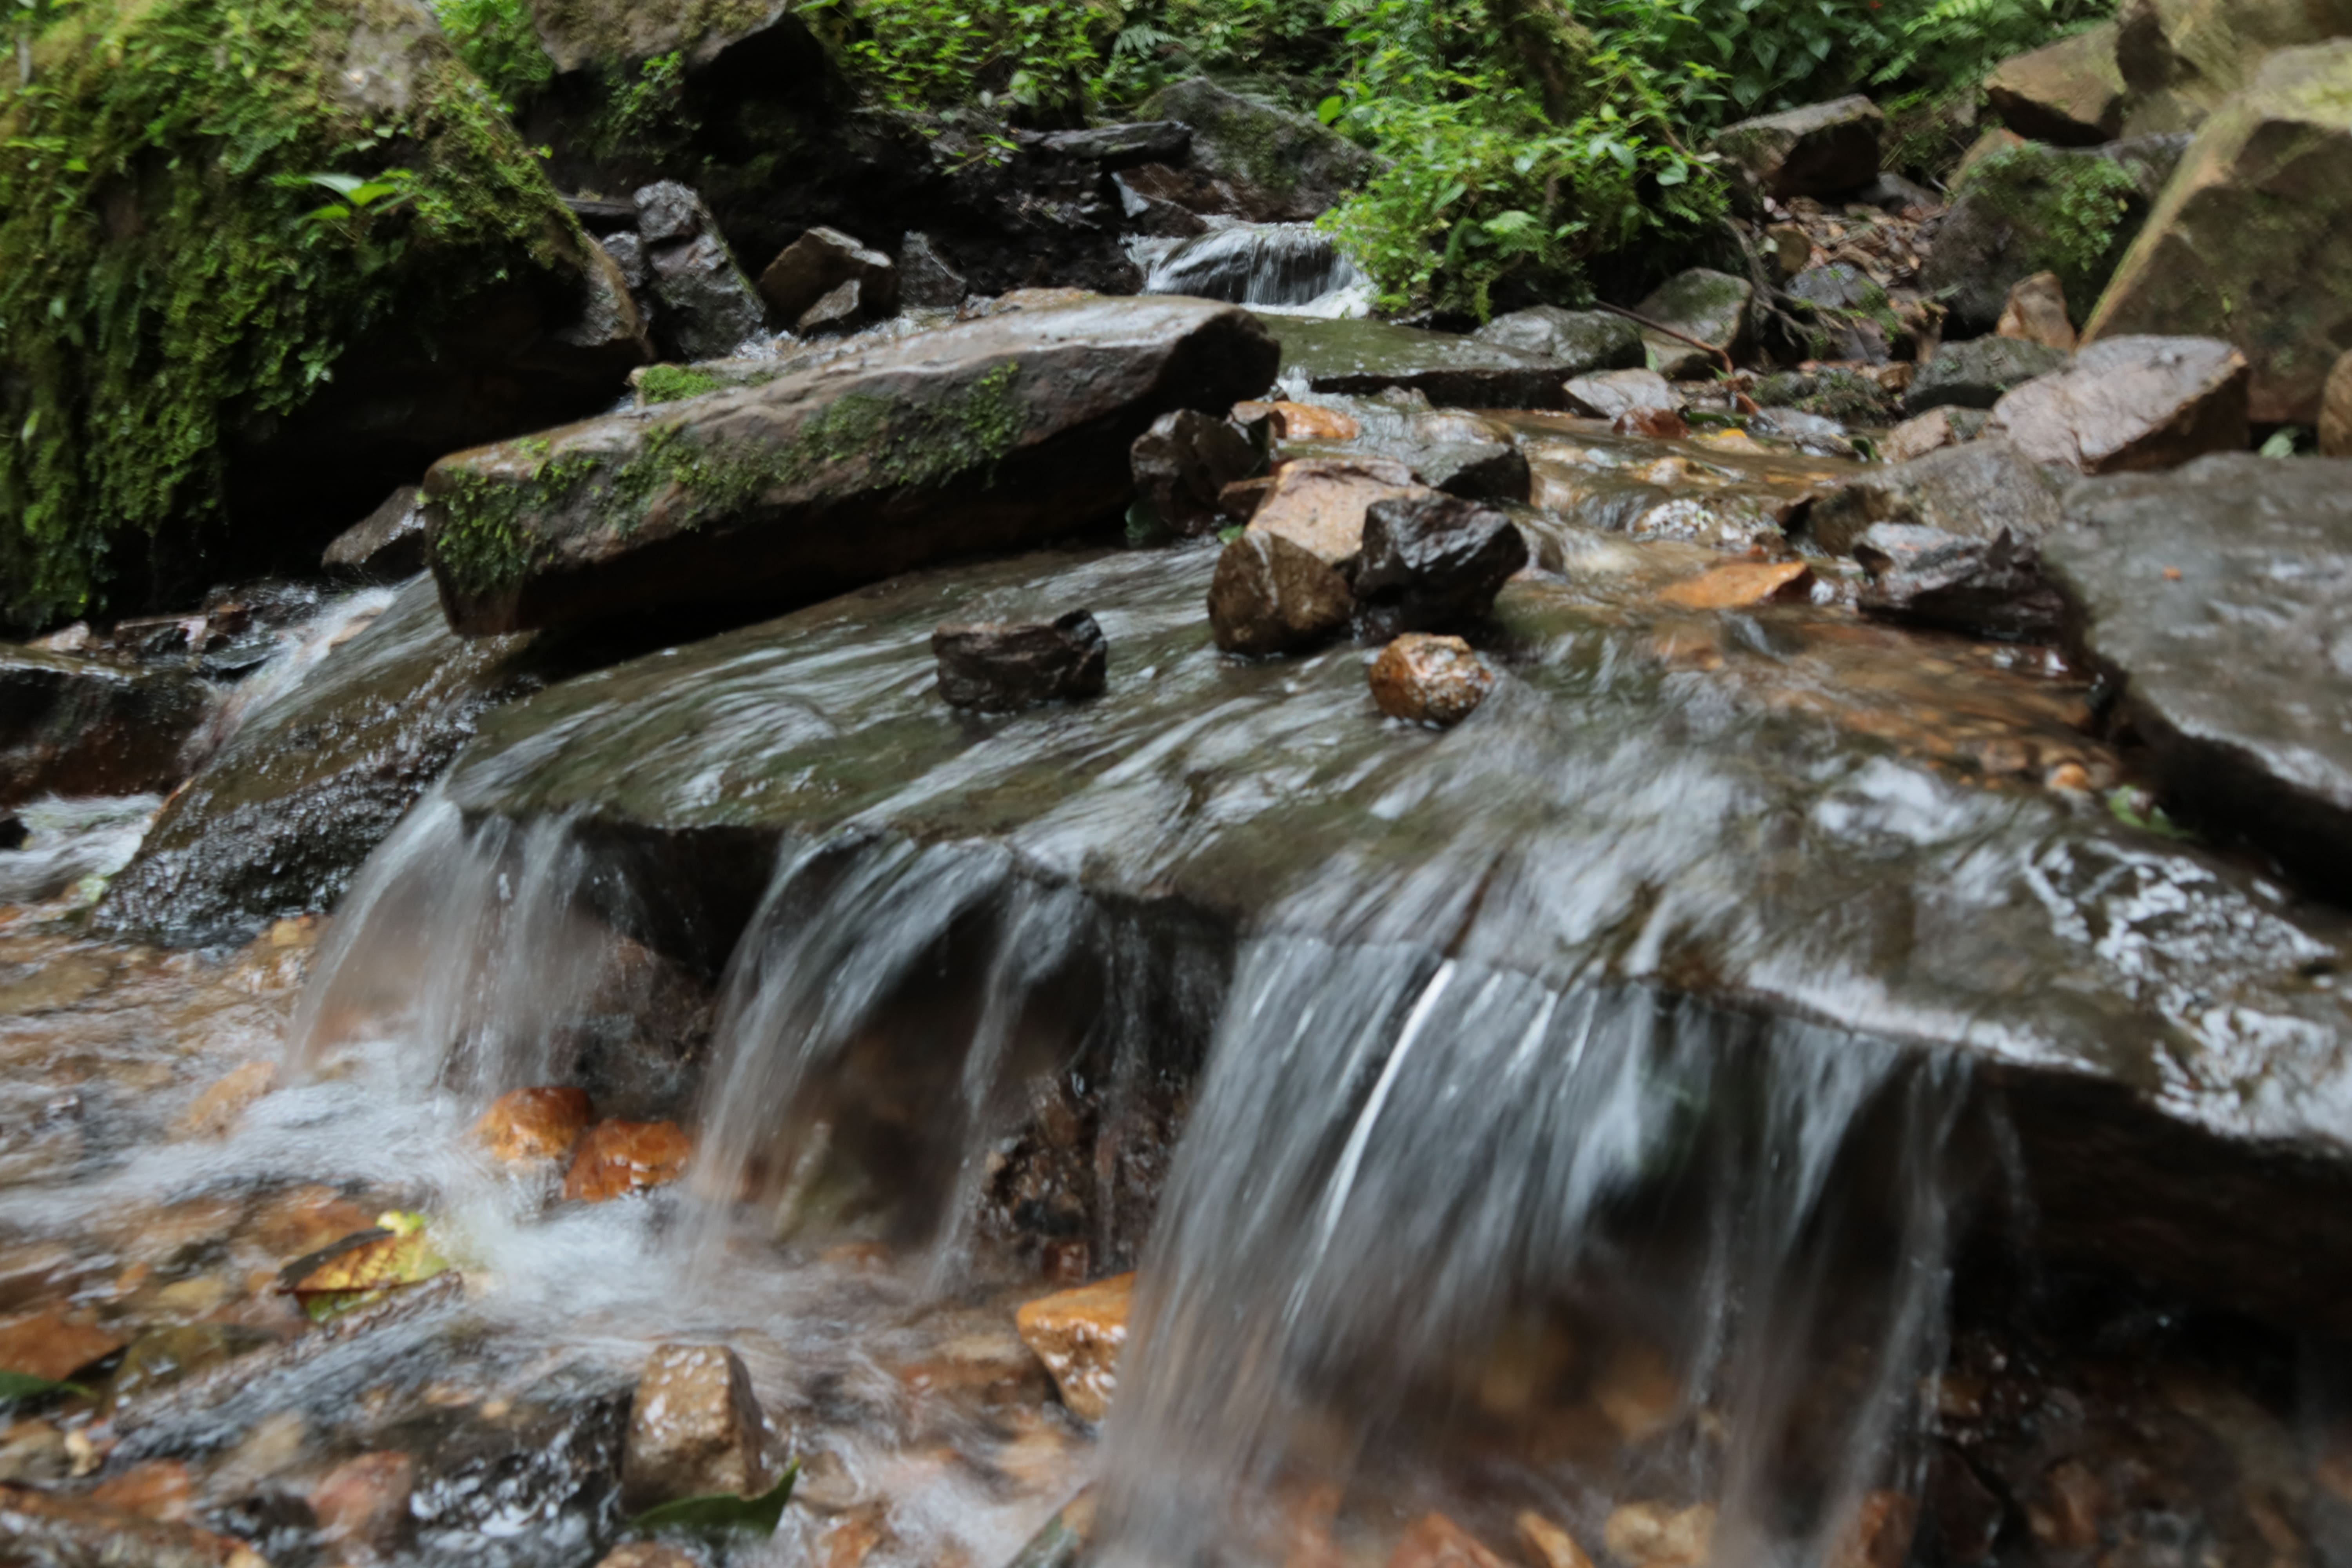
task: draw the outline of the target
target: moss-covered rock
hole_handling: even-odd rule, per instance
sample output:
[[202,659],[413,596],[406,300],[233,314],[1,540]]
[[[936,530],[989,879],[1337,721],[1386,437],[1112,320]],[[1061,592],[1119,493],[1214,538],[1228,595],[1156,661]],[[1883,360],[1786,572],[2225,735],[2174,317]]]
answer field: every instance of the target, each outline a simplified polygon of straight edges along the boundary
[[1874,378],[1848,369],[1831,367],[1811,372],[1782,372],[1760,379],[1752,391],[1753,400],[1763,408],[1781,407],[1834,420],[1849,426],[1879,426],[1892,423],[1895,414],[1895,397]]
[[1085,296],[866,345],[755,384],[626,412],[444,459],[425,479],[434,567],[451,625],[471,636],[671,610],[722,613],[816,598],[940,559],[1038,542],[1121,515],[1134,494],[1129,447],[1161,414],[1184,407],[1222,412],[1273,383],[1280,348],[1247,312],[1193,300],[1108,300]]
[[1192,129],[1192,156],[1194,166],[1234,193],[1244,216],[1261,220],[1300,220],[1317,217],[1380,171],[1383,162],[1308,117],[1261,104],[1200,77],[1162,89],[1138,110],[1141,120],[1180,121]]
[[2252,415],[2256,424],[2315,423],[2325,384],[2336,358],[2352,341],[2352,275],[2344,263],[2352,241],[2352,38],[2274,54],[2253,83],[2210,120],[2098,307],[2086,334],[2092,338],[2147,333],[2205,335],[2234,342],[2253,364]]
[[1946,302],[1957,331],[1972,334],[1993,331],[2015,283],[2042,272],[2056,272],[2076,310],[2087,312],[2137,233],[2188,144],[2186,137],[2152,137],[2091,150],[2063,150],[2027,142],[1992,153],[1969,166],[1923,275],[1925,287]]
[[21,625],[185,590],[190,580],[315,554],[335,530],[444,450],[580,414],[610,397],[645,349],[635,311],[608,260],[587,241],[490,97],[414,0],[96,0],[51,22],[30,45],[30,81],[0,97],[0,421],[14,438],[0,444],[0,616]]

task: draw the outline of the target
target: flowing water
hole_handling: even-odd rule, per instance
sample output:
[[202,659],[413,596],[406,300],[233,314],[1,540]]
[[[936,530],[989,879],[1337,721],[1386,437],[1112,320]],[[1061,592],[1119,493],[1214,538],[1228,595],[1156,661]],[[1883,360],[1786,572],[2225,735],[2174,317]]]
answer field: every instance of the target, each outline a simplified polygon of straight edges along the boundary
[[1234,224],[1181,242],[1139,240],[1137,259],[1147,267],[1142,293],[1180,294],[1224,300],[1270,311],[1315,317],[1347,317],[1368,315],[1371,304],[1370,282],[1328,236],[1311,224]]
[[[2116,823],[2093,794],[2129,782],[2129,759],[2088,735],[2089,685],[2053,656],[1864,622],[1829,571],[1809,599],[1702,616],[1669,596],[1838,466],[1742,441],[1640,442],[1562,417],[1509,417],[1538,476],[1533,572],[1507,591],[1487,649],[1507,675],[1476,724],[1443,735],[1380,721],[1355,648],[1252,665],[1216,655],[1200,625],[1213,550],[1068,550],[930,573],[572,680],[462,721],[471,743],[368,858],[328,921],[283,920],[250,943],[183,954],[88,939],[71,922],[157,805],[42,806],[39,861],[8,858],[0,953],[6,1119],[0,1146],[0,1307],[72,1306],[131,1342],[97,1394],[105,1451],[41,1448],[44,1479],[184,1463],[201,1517],[310,1562],[298,1500],[343,1459],[398,1448],[419,1463],[402,1563],[585,1568],[620,1527],[614,1469],[635,1374],[654,1343],[719,1341],[739,1351],[803,1488],[774,1540],[698,1548],[711,1563],[998,1567],[1085,1486],[1101,1564],[1379,1564],[1433,1512],[1538,1568],[1560,1531],[1612,1568],[1895,1563],[1953,1536],[1953,1438],[2022,1353],[1951,1289],[1989,1221],[2054,1236],[2158,1187],[2187,1215],[2210,1166],[2162,1167],[2193,1133],[2286,1142],[2326,1131],[2347,1099],[2331,973],[2346,931],[2246,868]],[[685,1181],[621,1203],[562,1202],[553,1171],[497,1164],[468,1131],[501,1091],[580,1083],[605,1117],[683,1120],[695,1142]],[[1108,697],[1001,720],[945,713],[931,694],[931,626],[1090,606],[1115,650]],[[433,654],[422,604],[375,591],[331,607],[238,702],[245,736],[303,732],[302,700]],[[279,1269],[391,1209],[423,1211],[459,1275],[314,1330],[278,1288]],[[1022,1300],[1132,1268],[1139,1279],[1109,1417],[1098,1432],[1058,1405],[1012,1323]],[[1187,247],[1256,303],[1322,301],[1349,282],[1289,231],[1224,231]],[[1350,402],[1371,446],[1412,438],[1427,410]],[[2328,1542],[2310,1479],[2281,1503],[2299,1541]],[[2154,1087],[2162,1129],[2100,1097],[2110,1082]],[[2209,1390],[2218,1431],[2273,1431]],[[2207,1554],[2123,1562],[2246,1562],[2240,1531]],[[2103,1165],[2067,1163],[2090,1128]]]

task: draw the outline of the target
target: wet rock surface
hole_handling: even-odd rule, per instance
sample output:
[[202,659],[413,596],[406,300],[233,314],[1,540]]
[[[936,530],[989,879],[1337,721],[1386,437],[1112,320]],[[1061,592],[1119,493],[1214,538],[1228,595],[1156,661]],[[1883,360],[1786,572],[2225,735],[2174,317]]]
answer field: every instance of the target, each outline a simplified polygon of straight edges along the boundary
[[[898,307],[900,287],[897,265],[890,258],[835,229],[819,226],[811,229],[779,254],[760,276],[758,291],[780,321],[800,321],[824,300],[852,282],[858,285],[858,310],[878,318],[888,315]],[[927,275],[922,303],[953,305],[958,300],[943,298],[950,290],[940,278]],[[930,265],[944,270],[934,256]],[[910,242],[909,254],[920,254]],[[920,251],[929,250],[926,240]]]
[[1868,470],[1811,504],[1804,527],[1818,545],[1837,553],[1851,553],[1869,528],[1885,522],[1919,526],[1948,536],[1989,542],[2005,535],[2028,545],[2048,534],[2060,522],[2060,479],[2008,442],[1989,438],[1882,469]]
[[415,486],[404,486],[393,492],[374,511],[335,539],[322,554],[321,563],[330,573],[377,582],[397,582],[423,572],[426,563],[426,543],[420,492]]
[[1944,407],[1989,411],[2013,388],[2064,369],[2071,361],[2070,354],[2050,346],[2003,336],[1992,336],[1944,345],[1920,369],[1905,398],[1906,410],[1914,416]]
[[177,784],[201,758],[200,732],[214,712],[215,695],[200,679],[180,668],[148,668],[89,656],[0,647],[0,807],[16,805],[39,795],[87,795],[163,792]]
[[1067,1408],[1083,1420],[1098,1423],[1108,1415],[1116,1391],[1118,1362],[1126,1342],[1136,1276],[1126,1274],[1029,1302],[1021,1308],[1015,1321],[1022,1339],[1045,1364]]
[[1223,546],[1208,591],[1208,612],[1217,647],[1232,654],[1269,655],[1300,651],[1329,639],[1348,625],[1354,603],[1348,581],[1334,565],[1286,533],[1251,530]]
[[1564,405],[1561,387],[1574,373],[1569,364],[1498,342],[1359,321],[1285,320],[1276,323],[1285,374],[1297,373],[1314,392],[1371,395],[1395,386],[1421,392],[1434,404],[1488,408],[1557,408]]
[[1647,360],[1639,328],[1623,317],[1602,311],[1574,311],[1542,305],[1497,317],[1473,334],[1476,339],[1561,363],[1574,377],[1612,370],[1643,368]]
[[1368,507],[1362,536],[1362,553],[1352,584],[1370,624],[1380,626],[1384,638],[1412,631],[1448,631],[1479,624],[1490,614],[1496,594],[1530,559],[1527,544],[1516,525],[1503,513],[1450,495],[1385,500]]
[[1107,684],[1108,647],[1100,627],[1089,613],[1080,609],[1045,624],[989,624],[940,626],[930,641],[939,667],[940,697],[951,706],[992,712],[1012,712],[1044,702],[1082,700],[1101,695]]
[[[1262,456],[1231,422],[1196,410],[1183,409],[1160,416],[1130,449],[1138,503],[1152,525],[1181,537],[1193,537],[1214,531],[1221,521],[1220,499],[1226,487],[1254,475],[1262,468]],[[1310,416],[1314,411],[1291,405],[1269,406],[1268,412],[1279,419],[1285,407]]]
[[1010,312],[877,346],[746,389],[568,427],[541,440],[447,458],[427,477],[436,571],[452,624],[471,636],[662,607],[743,605],[821,595],[939,557],[1055,536],[1119,511],[1129,491],[1129,446],[1159,415],[1185,406],[1219,410],[1265,389],[1278,353],[1272,340],[1242,311],[1183,300],[1082,301]]
[[2097,474],[2169,468],[2211,452],[2242,452],[2249,446],[2248,396],[2250,368],[2245,357],[2226,342],[2199,338],[2109,337],[2090,344],[2066,369],[2016,387],[1995,406],[1990,432],[2003,436],[2028,459]]
[[1382,649],[1367,671],[1373,699],[1382,713],[1393,719],[1436,728],[1451,727],[1469,717],[1493,691],[1496,677],[1461,637],[1415,632],[1398,637]]
[[1675,381],[1708,376],[1724,366],[1724,357],[1744,345],[1749,332],[1748,314],[1756,294],[1749,280],[1706,268],[1693,268],[1670,279],[1639,304],[1638,314],[1675,331],[1679,337],[1647,330],[1644,334],[1652,367]]
[[1189,126],[1192,164],[1213,184],[1219,210],[1255,220],[1312,219],[1329,208],[1380,168],[1378,159],[1309,117],[1270,107],[1224,89],[1202,77],[1163,89],[1139,110],[1148,120]]
[[2217,838],[2246,837],[2272,850],[2285,871],[2341,899],[2352,883],[2352,755],[2342,718],[2352,639],[2352,468],[2339,462],[2273,463],[2244,455],[2207,458],[2173,476],[2120,479],[2083,486],[2068,497],[2066,527],[2044,546],[2049,568],[2074,607],[2079,646],[2118,681],[2122,717],[2149,742],[2171,790]]
[[764,1489],[768,1478],[763,1416],[744,1363],[733,1350],[723,1346],[666,1345],[656,1349],[646,1363],[633,1397],[622,1469],[624,1506],[635,1511],[689,1498],[725,1494],[750,1496]]
[[448,633],[431,582],[419,579],[400,591],[371,622],[325,656],[315,674],[280,700],[256,711],[168,805],[131,867],[116,879],[97,918],[104,930],[158,933],[185,943],[242,939],[278,918],[326,908],[471,734],[478,714],[541,680],[516,639],[460,640]]

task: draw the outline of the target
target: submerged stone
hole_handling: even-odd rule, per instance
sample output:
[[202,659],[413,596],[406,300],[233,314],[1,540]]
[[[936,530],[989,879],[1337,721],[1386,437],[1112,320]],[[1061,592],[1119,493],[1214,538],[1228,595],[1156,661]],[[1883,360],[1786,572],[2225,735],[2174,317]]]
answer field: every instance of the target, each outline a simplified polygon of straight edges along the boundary
[[1161,414],[1183,407],[1223,410],[1271,382],[1278,348],[1252,317],[1235,309],[1181,300],[1108,300],[1083,297],[1067,304],[1020,310],[875,344],[748,388],[618,415],[444,459],[426,478],[435,568],[451,625],[468,637],[657,609],[727,607],[812,599],[940,558],[1038,541],[1118,515],[1132,491],[1128,447]]
[[633,1399],[622,1466],[622,1506],[636,1513],[667,1502],[710,1495],[755,1496],[765,1489],[768,1479],[762,1412],[742,1361],[730,1347],[672,1344],[657,1347],[644,1367]]
[[1101,695],[1107,682],[1108,644],[1093,616],[1080,609],[1045,624],[1019,625],[996,623],[941,626],[932,635],[931,647],[938,661],[940,695],[951,706],[1004,713],[1049,701],[1082,700]]
[[1025,1303],[1015,1316],[1020,1335],[1045,1366],[1071,1413],[1087,1421],[1099,1423],[1108,1415],[1117,1386],[1118,1364],[1124,1348],[1136,1277],[1129,1273]]
[[2065,528],[2043,546],[2048,568],[2074,608],[2074,636],[2082,651],[2117,680],[2122,716],[2151,748],[2167,791],[2201,828],[2221,837],[2247,839],[2273,852],[2287,873],[2340,900],[2352,895],[2352,735],[2343,718],[2352,708],[2352,464],[2315,459],[2284,463],[2241,454],[2208,458],[2171,475],[2134,476],[2083,484],[2068,494]]

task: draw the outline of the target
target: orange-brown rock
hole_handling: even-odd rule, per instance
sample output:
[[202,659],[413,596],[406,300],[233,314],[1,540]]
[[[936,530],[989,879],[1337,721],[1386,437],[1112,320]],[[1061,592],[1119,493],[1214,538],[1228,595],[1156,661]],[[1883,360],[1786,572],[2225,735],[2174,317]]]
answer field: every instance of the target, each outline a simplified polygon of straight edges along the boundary
[[691,1142],[676,1121],[639,1122],[608,1120],[591,1128],[578,1143],[566,1176],[563,1195],[567,1199],[601,1203],[633,1192],[667,1184],[679,1177],[691,1152]]
[[1880,456],[1887,465],[1901,465],[1950,447],[1961,445],[1979,435],[1989,417],[1981,412],[1941,405],[1904,422],[1887,432],[1879,444]]
[[1307,459],[1286,464],[1247,526],[1252,533],[1281,534],[1335,567],[1360,552],[1366,510],[1380,500],[1423,493],[1407,466],[1391,459],[1372,458],[1358,459]]
[[1618,415],[1612,423],[1614,434],[1656,439],[1679,439],[1687,437],[1692,431],[1681,410],[1674,408],[1645,407],[1629,409]]
[[175,1522],[187,1521],[194,1513],[194,1488],[192,1474],[184,1462],[163,1458],[139,1464],[100,1483],[89,1495],[92,1500],[152,1521]]
[[1567,1530],[1533,1510],[1523,1510],[1515,1521],[1522,1540],[1546,1568],[1593,1568],[1591,1558]]
[[2078,335],[2070,317],[2063,281],[2056,273],[2043,272],[2021,280],[2013,286],[1995,331],[1999,336],[2035,342],[2063,353],[2073,353],[2078,346]]
[[1769,603],[1802,601],[1809,596],[1814,579],[1811,567],[1801,562],[1738,563],[1714,569],[1697,577],[1672,584],[1660,594],[1662,602],[1676,608],[1694,610],[1726,610],[1748,608]]
[[1623,1505],[1612,1511],[1603,1528],[1603,1542],[1611,1555],[1633,1568],[1697,1568],[1706,1561],[1711,1548],[1717,1512],[1712,1505],[1701,1504],[1679,1510],[1660,1501],[1643,1501]]
[[1829,1556],[1828,1568],[1902,1568],[1908,1559],[1919,1516],[1918,1500],[1903,1492],[1881,1489],[1864,1495]]
[[2318,431],[2320,455],[2332,458],[2352,458],[2352,351],[2339,358],[2325,386]]
[[268,1568],[265,1560],[243,1542],[186,1523],[157,1521],[87,1498],[51,1495],[15,1485],[0,1485],[0,1542],[5,1542],[9,1562],[139,1564],[139,1568]]
[[232,1131],[248,1108],[275,1087],[276,1063],[267,1060],[243,1063],[202,1091],[176,1123],[173,1131],[182,1137],[221,1138]]
[[383,1554],[396,1548],[407,1530],[415,1479],[415,1461],[404,1452],[387,1450],[361,1455],[334,1468],[311,1492],[310,1500],[322,1538],[347,1550]]
[[616,1547],[599,1561],[595,1568],[701,1568],[695,1560],[675,1547],[656,1542],[641,1541],[627,1542]]
[[1370,668],[1369,678],[1374,700],[1384,714],[1409,721],[1447,727],[1465,720],[1492,691],[1496,678],[1460,637],[1415,633],[1391,641]]
[[1444,1513],[1433,1511],[1423,1515],[1406,1530],[1388,1561],[1388,1568],[1504,1568],[1503,1560]]
[[1234,421],[1246,424],[1262,417],[1273,418],[1276,436],[1290,439],[1349,441],[1360,435],[1360,422],[1342,412],[1318,405],[1286,401],[1240,403],[1231,411]]
[[50,1381],[63,1381],[83,1367],[122,1348],[126,1341],[94,1325],[54,1310],[18,1318],[0,1325],[0,1371],[16,1372]]
[[1347,580],[1335,566],[1286,534],[1250,531],[1229,542],[1219,557],[1207,602],[1213,638],[1220,648],[1232,653],[1263,656],[1303,650],[1329,638],[1347,626],[1354,603]]
[[633,1511],[692,1497],[725,1494],[756,1496],[769,1485],[761,1408],[741,1360],[726,1346],[674,1344],[658,1347],[645,1366],[634,1397],[622,1465],[623,1504]]
[[2026,1512],[2032,1537],[2045,1547],[2072,1552],[2094,1551],[2100,1545],[2103,1525],[2113,1506],[2113,1495],[2100,1479],[2080,1460],[2068,1459],[2053,1466],[2044,1478],[2040,1496],[2030,1502]]
[[568,1087],[532,1087],[512,1090],[499,1097],[476,1123],[475,1135],[497,1159],[511,1164],[560,1158],[571,1152],[587,1129],[593,1115],[590,1099],[584,1090]]
[[1124,1342],[1136,1275],[1129,1273],[1027,1302],[1015,1314],[1019,1334],[1050,1373],[1068,1409],[1084,1419],[1099,1423],[1108,1411],[1116,1388],[1118,1363]]

